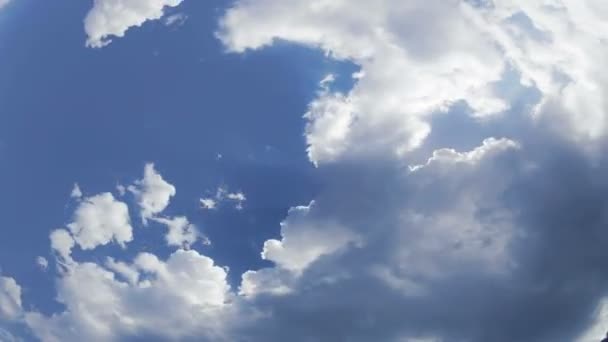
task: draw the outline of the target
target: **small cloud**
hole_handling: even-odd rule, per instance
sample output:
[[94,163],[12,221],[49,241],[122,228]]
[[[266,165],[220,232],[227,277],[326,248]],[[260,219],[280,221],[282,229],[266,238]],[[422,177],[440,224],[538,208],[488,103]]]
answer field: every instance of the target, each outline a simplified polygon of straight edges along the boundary
[[220,204],[227,201],[233,203],[235,209],[239,210],[243,210],[243,204],[246,200],[246,197],[244,193],[240,191],[236,192],[229,192],[224,186],[220,186],[216,191],[216,193],[214,197],[201,198],[200,200],[202,208],[208,210],[214,210],[218,208]]
[[40,268],[41,270],[45,271],[49,268],[48,267],[49,264],[47,259],[41,256],[38,256],[36,259],[36,263]]
[[75,183],[71,192],[70,197],[73,198],[78,199],[82,197],[83,195],[83,194],[78,184],[79,183]]
[[233,202],[235,202],[235,209],[240,210],[244,209],[243,208],[243,204],[246,200],[246,196],[241,192],[236,192],[238,193],[228,193],[226,196],[227,199]]
[[166,17],[163,21],[166,26],[181,26],[187,21],[188,17],[188,16],[182,13],[175,13],[177,14],[170,15]]
[[[187,218],[182,216],[183,217],[165,218],[154,218],[155,221],[167,226],[168,231],[165,237],[166,241],[169,246],[177,246],[187,250],[190,246],[196,242],[198,238],[202,236],[195,225],[189,222]],[[210,244],[209,240],[205,237],[203,241],[204,244]]]
[[217,204],[215,200],[212,198],[201,198],[200,201],[203,209],[212,210],[217,208]]
[[116,187],[116,189],[118,192],[119,196],[121,196],[121,197],[125,195],[127,190],[125,186],[120,184],[119,183]]

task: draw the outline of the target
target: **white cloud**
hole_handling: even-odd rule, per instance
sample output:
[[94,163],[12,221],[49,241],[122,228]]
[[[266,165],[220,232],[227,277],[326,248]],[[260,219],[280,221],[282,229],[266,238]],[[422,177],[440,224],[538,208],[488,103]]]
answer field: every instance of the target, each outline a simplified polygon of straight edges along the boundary
[[450,148],[445,148],[434,151],[432,157],[428,159],[425,165],[420,165],[410,166],[410,170],[416,171],[433,163],[467,163],[474,164],[480,161],[489,154],[494,153],[499,153],[506,150],[518,148],[520,147],[518,143],[509,139],[503,138],[499,139],[491,138],[483,140],[482,145],[469,152],[460,153]]
[[67,229],[58,229],[51,232],[50,237],[52,249],[58,254],[60,264],[71,265],[73,262],[71,255],[73,247],[77,245],[84,250],[92,250],[99,246],[115,242],[124,248],[128,242],[132,241],[133,235],[128,208],[126,204],[115,199],[111,193],[103,193],[98,195],[82,199],[75,211],[71,223],[67,224]]
[[403,1],[384,0],[371,3],[365,1],[335,2],[318,1],[293,1],[288,4],[280,1],[239,2],[224,17],[218,35],[230,50],[238,52],[270,45],[275,39],[283,39],[321,48],[329,52],[332,57],[351,60],[360,66],[362,70],[355,86],[348,94],[324,92],[312,103],[306,117],[309,123],[306,131],[311,161],[318,163],[335,160],[347,154],[395,153],[402,154],[419,146],[430,132],[429,118],[432,114],[447,110],[452,103],[465,100],[477,116],[485,116],[504,111],[509,106],[494,90],[494,83],[500,80],[507,64],[491,38],[479,27],[476,13],[463,3],[456,1]]
[[201,206],[203,209],[212,210],[217,208],[217,204],[215,200],[212,198],[203,198],[201,199],[200,200]]
[[310,217],[310,212],[315,205],[314,202],[307,206],[295,207],[291,209],[286,220],[281,223],[281,232],[282,238],[280,241],[275,239],[267,240],[264,244],[262,255],[264,259],[275,262],[279,267],[298,273],[302,271],[321,256],[333,253],[351,243],[355,243],[359,240],[356,235],[345,229],[338,224],[330,222],[320,222]]
[[4,277],[0,276],[0,321],[5,320],[11,321],[16,320],[22,315],[21,292],[21,288],[13,278]]
[[116,189],[117,191],[119,196],[121,196],[121,197],[125,195],[127,191],[126,187],[120,184],[118,184],[116,185]]
[[601,68],[608,55],[606,21],[608,12],[602,0],[529,1],[525,0],[499,1],[492,5],[471,5],[472,1],[406,1],[383,0],[370,3],[362,0],[329,2],[323,0],[282,2],[278,0],[256,1],[239,1],[223,18],[218,36],[230,50],[237,52],[265,47],[278,38],[324,49],[334,58],[352,61],[360,67],[363,75],[347,95],[323,91],[311,104],[305,116],[308,121],[306,133],[311,161],[318,164],[355,154],[404,153],[420,146],[431,131],[430,118],[434,113],[447,111],[456,102],[465,101],[478,118],[506,111],[518,98],[512,98],[499,84],[510,68],[521,74],[522,84],[537,89],[541,94],[541,100],[530,114],[536,113],[537,119],[547,120],[555,129],[573,140],[585,142],[602,137],[608,132],[608,107],[603,95],[608,89],[608,79]]
[[36,263],[41,270],[43,271],[47,271],[49,264],[48,260],[45,257],[39,256],[36,259]]
[[595,316],[591,325],[584,333],[579,336],[576,342],[593,342],[602,341],[603,337],[608,337],[608,300],[603,299],[599,304],[594,315]]
[[[76,264],[58,280],[58,300],[67,306],[64,312],[49,317],[32,311],[26,314],[26,321],[39,339],[46,341],[117,340],[122,336],[154,336],[172,340],[191,338],[214,340],[223,340],[220,328],[223,323],[222,317],[230,311],[229,290],[224,269],[215,265],[212,260],[193,251],[178,250],[165,261],[159,260],[156,256],[146,253],[139,254],[131,264],[108,260],[108,269],[93,263]],[[116,275],[129,281],[122,282]]]
[[219,186],[214,196],[200,199],[201,207],[206,210],[213,210],[218,209],[219,205],[227,201],[233,203],[235,209],[242,210],[244,202],[247,200],[246,195],[242,192],[229,192],[225,186]]
[[180,26],[184,24],[188,18],[188,16],[183,13],[177,13],[167,16],[164,20],[164,24],[167,26]]
[[237,192],[235,193],[227,193],[225,197],[228,200],[234,202],[234,208],[238,210],[242,210],[243,208],[243,204],[246,200],[246,196],[241,192]]
[[291,271],[279,268],[267,268],[255,271],[246,271],[242,276],[242,280],[239,289],[239,294],[249,298],[262,294],[270,294],[276,296],[286,295],[292,293],[292,287],[298,275],[291,272]]
[[71,192],[70,197],[73,198],[78,199],[82,197],[83,195],[83,194],[78,184],[76,183],[75,183]]
[[68,228],[75,242],[84,250],[93,249],[101,245],[105,245],[113,241],[124,247],[126,243],[131,241],[133,238],[132,228],[130,222],[128,208],[126,204],[115,199],[111,193],[103,193],[98,195],[84,199],[79,205],[74,213],[73,222],[67,225]]
[[147,21],[160,19],[164,13],[163,11],[165,7],[177,7],[183,0],[95,0],[93,7],[88,13],[84,21],[85,30],[88,37],[86,42],[87,46],[98,48],[103,47],[112,42],[111,37],[123,37],[128,29],[140,26]]
[[143,179],[136,181],[134,185],[129,186],[128,189],[135,195],[141,210],[141,216],[144,222],[149,219],[162,212],[169,204],[171,199],[176,193],[175,187],[171,184],[165,181],[159,173],[155,169],[153,164],[146,164],[145,166]]
[[67,230],[63,229],[57,229],[50,233],[51,248],[55,251],[62,262],[70,263],[72,259],[71,256],[71,249],[75,246],[75,242],[71,235]]
[[[26,324],[40,340],[50,341],[116,340],[138,336],[148,336],[170,340],[197,339],[227,341],[229,331],[222,326],[235,315],[234,295],[227,281],[227,269],[216,265],[213,260],[192,250],[187,250],[197,239],[203,239],[203,243],[209,242],[186,217],[164,218],[150,217],[168,228],[166,238],[168,245],[180,247],[164,261],[152,253],[139,253],[131,263],[109,255],[104,263],[81,262],[72,256],[72,248],[77,245],[85,251],[113,241],[121,245],[133,239],[126,204],[116,201],[109,192],[94,197],[84,198],[74,212],[74,222],[67,225],[69,229],[57,229],[50,234],[51,246],[58,256],[57,261],[62,267],[58,269],[57,300],[66,306],[64,310],[48,316],[34,310],[21,313],[20,305],[15,304],[16,293],[13,284],[9,283],[9,297],[0,291],[0,302],[2,309]],[[162,211],[175,189],[167,183],[148,164],[143,180],[137,182],[134,189],[141,207],[151,213]]]
[[[169,246],[176,246],[186,248],[188,248],[197,241],[200,236],[200,233],[195,225],[191,224],[186,217],[176,217],[171,219],[163,218],[155,218],[154,220],[167,226],[168,231],[165,237],[166,241]],[[209,241],[205,239],[204,241]]]

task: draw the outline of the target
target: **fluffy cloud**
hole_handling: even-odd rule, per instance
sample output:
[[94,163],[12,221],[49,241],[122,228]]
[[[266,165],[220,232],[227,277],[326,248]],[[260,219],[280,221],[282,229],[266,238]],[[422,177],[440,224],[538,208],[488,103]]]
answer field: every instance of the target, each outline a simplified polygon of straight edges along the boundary
[[129,28],[140,26],[147,21],[160,19],[164,13],[163,11],[165,7],[177,7],[183,0],[95,0],[93,8],[88,13],[84,21],[85,30],[88,37],[86,42],[87,46],[98,48],[103,47],[111,43],[111,37],[123,37]]
[[67,225],[76,243],[83,249],[93,249],[100,245],[105,245],[112,241],[116,242],[122,246],[133,239],[132,226],[131,228],[128,208],[126,204],[115,199],[111,193],[102,193],[102,194],[87,198],[79,205],[74,214],[74,221]]
[[[201,236],[196,226],[190,223],[186,217],[176,217],[171,219],[163,218],[159,218],[153,219],[156,221],[167,226],[168,231],[165,237],[166,241],[169,246],[175,246],[187,248],[196,242],[199,237]],[[208,244],[208,240],[203,240]]]
[[435,113],[445,111],[456,101],[466,101],[477,117],[491,115],[508,109],[508,105],[496,90],[494,84],[501,79],[507,64],[492,38],[480,28],[478,13],[461,1],[401,1],[383,0],[373,4],[363,1],[348,2],[298,1],[287,3],[279,1],[241,1],[225,15],[222,21],[219,36],[229,49],[238,52],[270,45],[275,39],[284,39],[324,49],[335,58],[352,60],[361,67],[356,86],[347,94],[324,92],[310,105],[310,110],[305,116],[309,122],[306,132],[311,160],[316,163],[331,161],[353,154],[390,153],[403,154],[419,146],[430,132],[429,117]]
[[8,3],[12,0],[0,0],[0,9],[7,5],[8,5]]
[[331,254],[351,243],[355,243],[358,239],[355,235],[336,224],[324,222],[316,222],[310,215],[311,210],[314,205],[314,202],[307,206],[295,207],[290,210],[288,217],[281,225],[282,241],[272,239],[265,242],[263,248],[262,257],[267,260],[272,261],[282,268],[296,272],[302,271],[309,265],[320,257],[326,254]]
[[50,235],[51,247],[62,261],[69,262],[71,259],[71,249],[75,246],[75,242],[71,235],[67,230],[63,229],[58,229],[53,231]]
[[145,223],[147,219],[149,219],[163,211],[169,204],[171,197],[175,196],[176,192],[175,187],[164,180],[160,174],[156,171],[153,164],[147,164],[145,166],[143,179],[136,181],[134,185],[128,187],[128,189],[135,195],[141,210],[141,216]]
[[229,286],[226,281],[226,273],[224,269],[215,265],[212,260],[193,251],[177,250],[165,262],[148,253],[139,254],[131,264],[108,262],[108,268],[92,263],[76,263],[58,282],[58,300],[67,307],[64,312],[48,317],[36,312],[27,312],[25,320],[42,341],[66,341],[162,338],[171,340],[186,339],[224,340],[221,326],[230,309]]
[[602,95],[608,88],[601,66],[608,52],[605,45],[606,7],[601,0],[527,1],[512,0],[496,2],[474,1],[402,1],[384,0],[370,4],[364,1],[293,1],[288,4],[280,1],[266,0],[262,1],[240,1],[223,17],[218,35],[230,50],[237,52],[271,45],[275,39],[282,39],[325,49],[332,57],[352,61],[361,67],[355,87],[347,94],[324,92],[312,103],[306,117],[309,123],[306,132],[311,160],[316,163],[334,160],[354,154],[389,153],[403,154],[420,146],[431,131],[430,117],[439,112],[445,112],[456,102],[465,101],[474,117],[486,117],[509,109],[514,98],[501,82],[511,69],[521,74],[521,84],[535,88],[543,95],[532,112],[566,136],[578,142],[605,136],[607,111]]
[[73,217],[73,221],[67,225],[67,229],[58,229],[53,231],[50,236],[51,246],[60,258],[60,263],[72,263],[71,253],[73,247],[77,245],[84,250],[92,250],[102,245],[106,245],[112,242],[116,243],[123,247],[133,239],[133,229],[130,223],[129,211],[126,204],[115,199],[111,193],[103,193],[98,195],[82,199],[75,211]]
[[227,269],[217,266],[212,259],[188,248],[202,236],[197,229],[186,217],[164,218],[154,216],[166,207],[169,197],[175,193],[175,188],[163,180],[150,163],[145,169],[144,179],[137,182],[130,190],[136,194],[136,203],[147,217],[168,227],[166,238],[168,245],[178,247],[164,260],[151,253],[139,253],[129,262],[109,255],[104,263],[83,262],[72,256],[72,249],[78,245],[84,252],[112,242],[123,245],[133,238],[126,204],[115,200],[109,192],[80,200],[74,211],[73,222],[67,225],[68,229],[57,229],[50,234],[51,245],[57,256],[57,261],[62,267],[58,269],[57,290],[57,300],[65,306],[64,310],[48,315],[35,311],[21,312],[20,289],[11,278],[1,284],[0,299],[1,314],[28,326],[37,338],[43,341],[122,340],[129,339],[208,340],[218,341],[229,340],[230,330],[223,327],[228,322],[239,318],[236,314],[235,296],[227,281]]
[[15,320],[20,317],[22,313],[21,294],[21,288],[16,282],[13,278],[4,277],[0,277],[0,320]]

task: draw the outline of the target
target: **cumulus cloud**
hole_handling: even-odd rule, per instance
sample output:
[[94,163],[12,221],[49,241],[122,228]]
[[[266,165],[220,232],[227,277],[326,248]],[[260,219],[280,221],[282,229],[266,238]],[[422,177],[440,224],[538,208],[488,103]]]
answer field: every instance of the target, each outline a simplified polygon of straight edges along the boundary
[[[21,308],[20,289],[12,279],[2,279],[0,290],[0,313],[29,327],[37,338],[43,341],[64,341],[146,339],[229,341],[230,330],[223,327],[228,322],[239,318],[236,314],[235,295],[227,281],[227,268],[219,266],[210,258],[188,248],[198,240],[208,241],[186,217],[164,218],[148,215],[154,221],[167,226],[166,240],[169,246],[177,248],[165,260],[151,253],[140,252],[130,261],[109,255],[104,262],[82,262],[72,255],[72,249],[78,245],[83,251],[82,255],[98,246],[114,242],[122,245],[132,240],[132,229],[130,225],[127,205],[114,199],[110,192],[99,195],[82,199],[74,210],[73,222],[67,225],[68,229],[57,229],[50,233],[51,245],[57,256],[57,261],[62,267],[58,269],[57,288],[57,300],[64,305],[64,309],[49,315],[33,310],[23,312]],[[136,204],[148,213],[155,214],[163,210],[175,188],[162,180],[151,164],[146,166],[144,179],[137,182],[132,191],[136,192]]]
[[73,222],[67,225],[74,241],[83,249],[93,249],[100,245],[104,245],[113,241],[124,247],[126,243],[131,241],[133,236],[127,204],[116,200],[111,193],[103,193],[89,198],[82,201],[74,213]]
[[[201,235],[196,226],[190,223],[187,218],[182,216],[169,219],[165,218],[156,218],[154,220],[167,226],[168,231],[165,237],[166,241],[169,246],[175,246],[187,248],[194,244]],[[206,239],[203,240],[207,244],[210,242]]]
[[303,270],[309,265],[323,255],[333,253],[349,244],[357,242],[357,236],[349,231],[341,227],[338,223],[334,224],[326,222],[316,222],[310,215],[311,208],[314,206],[314,202],[307,206],[295,207],[291,209],[286,220],[281,225],[281,230],[282,238],[280,241],[275,239],[267,240],[264,244],[262,255],[264,259],[272,261],[282,268],[292,271],[298,272]]
[[108,268],[94,263],[77,263],[58,280],[58,300],[67,307],[64,312],[49,316],[34,312],[27,312],[25,319],[38,338],[45,341],[113,340],[143,338],[160,338],[172,340],[186,339],[224,340],[221,328],[224,317],[230,309],[229,286],[226,281],[226,273],[223,268],[216,266],[212,260],[193,251],[177,250],[164,261],[149,253],[140,253],[132,263],[118,263],[112,260],[108,262]]
[[171,199],[176,193],[175,187],[171,184],[165,181],[161,175],[156,171],[153,164],[146,164],[144,170],[144,175],[143,179],[136,181],[134,185],[129,186],[127,189],[135,195],[140,208],[141,216],[144,223],[155,215],[161,213],[169,204]]
[[346,94],[323,92],[310,106],[306,133],[311,161],[316,163],[335,160],[350,155],[380,152],[402,154],[420,146],[431,131],[430,117],[439,112],[444,112],[455,103],[465,101],[474,117],[485,117],[508,110],[514,98],[500,87],[500,82],[512,68],[521,74],[521,84],[535,88],[543,95],[532,111],[538,118],[547,120],[567,137],[579,141],[603,137],[606,131],[607,108],[602,95],[607,85],[601,66],[608,52],[604,44],[606,8],[601,0],[534,1],[512,0],[496,2],[454,1],[407,1],[383,0],[372,5],[363,1],[347,2],[297,1],[287,4],[280,1],[240,1],[223,17],[218,35],[231,51],[239,52],[269,46],[278,38],[325,49],[332,57],[352,61],[362,68],[355,87]]
[[384,0],[373,4],[363,1],[348,2],[296,1],[288,4],[278,1],[240,1],[222,20],[218,35],[230,50],[237,52],[269,46],[276,39],[282,39],[325,49],[332,57],[353,61],[361,67],[356,86],[347,94],[324,92],[310,105],[306,134],[309,145],[309,156],[313,162],[318,163],[335,160],[351,154],[390,153],[402,154],[419,146],[430,132],[429,117],[438,112],[446,111],[453,102],[466,101],[476,116],[488,116],[508,109],[508,104],[493,87],[506,70],[507,63],[489,35],[479,28],[478,13],[458,1],[403,1]]
[[60,262],[70,264],[72,261],[71,254],[73,248],[77,245],[84,250],[91,250],[103,245],[115,242],[124,248],[128,242],[132,241],[133,235],[128,208],[126,204],[115,199],[111,193],[103,193],[98,195],[82,199],[73,214],[73,221],[67,225],[67,229],[56,229],[50,234],[51,246],[59,257]]
[[86,45],[90,47],[99,48],[103,47],[111,43],[111,37],[123,37],[129,28],[141,26],[147,21],[160,19],[164,13],[163,11],[165,7],[177,7],[183,0],[95,0],[93,7],[88,13],[84,21],[85,30],[87,37]]
[[67,230],[63,229],[58,229],[53,231],[50,235],[51,247],[57,254],[61,261],[68,262],[71,260],[71,249],[75,246],[75,242],[71,235]]

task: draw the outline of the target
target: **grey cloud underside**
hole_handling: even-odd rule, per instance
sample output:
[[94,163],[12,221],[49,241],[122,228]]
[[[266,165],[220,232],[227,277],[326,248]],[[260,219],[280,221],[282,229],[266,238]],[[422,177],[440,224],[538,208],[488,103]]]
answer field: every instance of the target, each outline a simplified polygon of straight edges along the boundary
[[[514,237],[506,248],[513,264],[509,273],[501,274],[480,271],[475,265],[457,264],[440,279],[413,278],[426,288],[422,294],[405,295],[401,289],[395,289],[367,272],[372,265],[394,265],[393,254],[408,246],[395,237],[396,232],[411,229],[399,223],[399,215],[403,207],[414,207],[428,215],[440,214],[460,199],[456,188],[472,184],[450,184],[450,179],[434,180],[427,186],[418,186],[416,177],[404,177],[402,170],[392,162],[378,161],[370,165],[345,165],[320,171],[332,178],[341,176],[316,202],[324,211],[316,214],[340,220],[365,235],[367,243],[363,248],[353,247],[341,254],[322,258],[306,271],[293,293],[282,297],[259,296],[255,305],[273,312],[272,319],[255,323],[255,340],[269,340],[320,341],[346,341],[397,340],[406,336],[432,336],[444,341],[572,341],[586,329],[600,300],[606,293],[608,277],[605,271],[608,266],[608,181],[605,177],[608,165],[605,159],[591,164],[576,147],[560,139],[535,132],[543,136],[520,137],[524,149],[497,158],[493,167],[501,171],[486,178],[490,182],[502,182],[502,178],[510,178],[510,184],[498,193],[496,206],[508,208],[513,214]],[[475,216],[491,225],[493,207],[479,209]],[[339,279],[332,282],[319,281],[332,275]],[[445,252],[463,247],[456,244],[446,248]],[[529,170],[528,163],[535,163],[535,169]],[[486,241],[490,249],[493,242]]]

